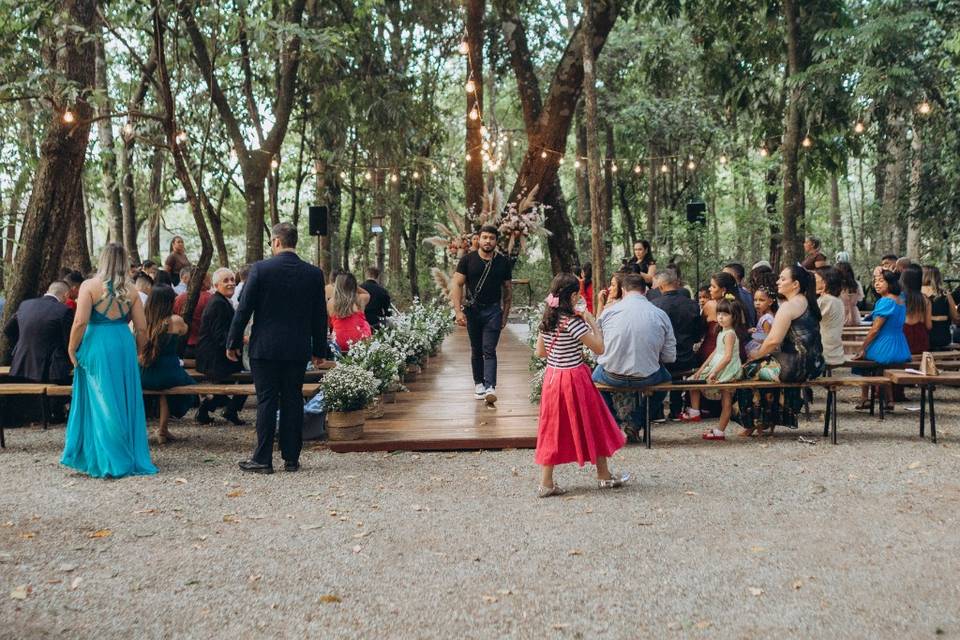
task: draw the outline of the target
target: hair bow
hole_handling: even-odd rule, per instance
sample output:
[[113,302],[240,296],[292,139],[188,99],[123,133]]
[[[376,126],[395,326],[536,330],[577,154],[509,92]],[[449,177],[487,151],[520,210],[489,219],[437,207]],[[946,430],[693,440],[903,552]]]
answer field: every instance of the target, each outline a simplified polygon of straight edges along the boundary
[[555,294],[551,293],[546,297],[545,301],[548,307],[553,308],[558,308],[560,301],[558,297]]
[[735,296],[734,295],[730,293],[726,293],[724,296],[725,299],[728,300],[732,301],[736,300]]

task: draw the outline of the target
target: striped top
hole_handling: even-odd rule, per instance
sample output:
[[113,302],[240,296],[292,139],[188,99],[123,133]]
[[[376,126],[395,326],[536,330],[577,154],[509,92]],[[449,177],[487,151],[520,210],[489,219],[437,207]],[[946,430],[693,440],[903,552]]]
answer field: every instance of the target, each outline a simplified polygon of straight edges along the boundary
[[590,329],[584,321],[578,317],[572,316],[565,316],[560,319],[557,329],[543,335],[544,343],[548,354],[547,361],[547,366],[555,368],[567,369],[579,366],[583,363],[582,346],[579,338],[588,333]]

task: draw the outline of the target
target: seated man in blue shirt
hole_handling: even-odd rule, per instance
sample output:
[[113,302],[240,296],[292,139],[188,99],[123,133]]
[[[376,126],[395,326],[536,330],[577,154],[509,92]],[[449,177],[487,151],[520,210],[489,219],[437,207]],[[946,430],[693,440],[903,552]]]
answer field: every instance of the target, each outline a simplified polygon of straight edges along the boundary
[[[624,278],[622,299],[602,312],[598,320],[604,339],[604,353],[598,357],[598,364],[593,373],[594,382],[612,386],[627,387],[647,386],[669,382],[672,377],[662,364],[675,362],[676,356],[676,340],[669,316],[645,298],[646,284],[639,274],[627,274]],[[646,398],[636,392],[636,403],[631,415],[633,429],[643,429],[646,424]],[[658,392],[651,397],[655,406],[662,406],[666,393]],[[613,397],[610,392],[601,392],[614,415]],[[635,441],[636,433],[627,433]]]

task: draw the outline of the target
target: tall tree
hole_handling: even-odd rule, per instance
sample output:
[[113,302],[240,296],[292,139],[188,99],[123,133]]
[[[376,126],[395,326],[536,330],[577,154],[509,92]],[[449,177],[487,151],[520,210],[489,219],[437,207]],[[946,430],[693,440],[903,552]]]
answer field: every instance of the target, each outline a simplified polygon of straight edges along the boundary
[[583,87],[585,111],[585,123],[587,142],[587,166],[591,197],[590,203],[591,239],[593,277],[597,283],[606,283],[606,251],[604,247],[606,214],[608,203],[608,192],[604,184],[599,145],[600,145],[597,118],[597,97],[594,53],[592,44],[593,38],[593,0],[583,0],[583,19],[581,29],[581,37],[583,72]]
[[465,121],[466,125],[464,185],[468,218],[475,218],[481,210],[484,193],[483,164],[481,153],[482,138],[481,131],[482,123],[484,78],[483,74],[484,38],[483,20],[485,11],[485,0],[466,0],[466,38],[464,42],[466,49],[466,69],[467,81]]

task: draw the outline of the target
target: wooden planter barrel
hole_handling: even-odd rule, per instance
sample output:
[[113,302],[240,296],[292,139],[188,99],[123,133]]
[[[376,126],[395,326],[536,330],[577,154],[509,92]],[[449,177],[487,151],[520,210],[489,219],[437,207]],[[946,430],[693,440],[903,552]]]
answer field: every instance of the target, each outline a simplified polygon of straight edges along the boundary
[[327,427],[329,440],[334,441],[338,441],[355,440],[361,437],[366,418],[366,409],[347,412],[330,412],[327,416]]
[[382,396],[377,396],[365,410],[367,419],[378,419],[384,416],[383,400]]

